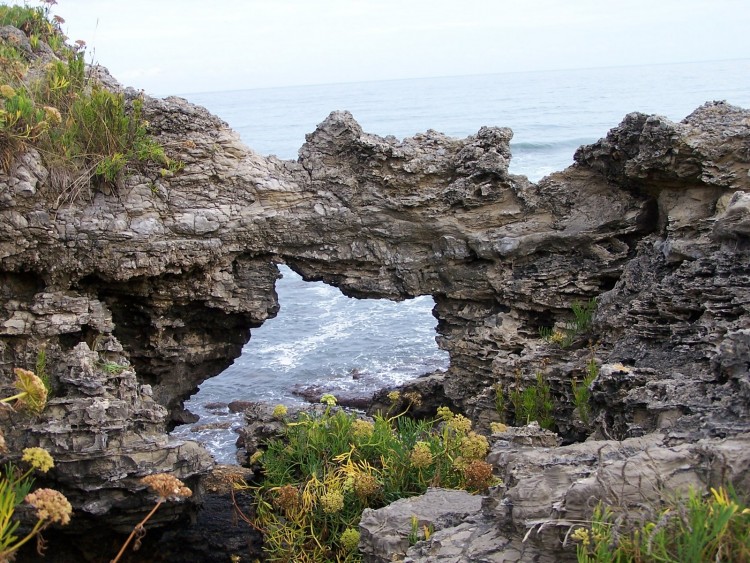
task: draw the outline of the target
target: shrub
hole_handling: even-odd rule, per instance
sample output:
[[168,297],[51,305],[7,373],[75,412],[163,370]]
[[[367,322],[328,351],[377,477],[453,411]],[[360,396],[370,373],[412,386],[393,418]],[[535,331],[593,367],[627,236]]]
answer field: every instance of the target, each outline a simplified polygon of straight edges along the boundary
[[661,509],[650,514],[618,514],[612,508],[599,504],[595,510],[592,521],[588,527],[581,527],[572,532],[571,538],[577,542],[577,555],[579,563],[630,562],[657,561],[672,563],[701,563],[705,561],[722,561],[745,562],[750,561],[750,508],[739,500],[730,486],[710,490],[710,495],[705,497],[693,490],[686,498],[665,499],[665,504]]
[[148,134],[147,123],[143,117],[143,100],[139,98],[127,102],[123,94],[110,92],[86,74],[83,41],[69,47],[65,42],[59,26],[61,19],[50,21],[48,8],[11,7],[0,6],[0,21],[14,25],[26,33],[35,44],[45,40],[60,57],[31,72],[34,61],[28,62],[20,46],[7,42],[0,44],[0,156],[0,163],[7,170],[16,154],[29,145],[37,148],[50,168],[59,171],[51,177],[65,179],[57,187],[68,201],[75,199],[84,187],[105,185],[116,188],[122,173],[130,168],[138,168],[140,163],[151,162],[170,173],[180,171],[182,163],[169,159],[161,145]]
[[495,405],[501,417],[506,420],[508,416],[508,407],[512,407],[514,423],[517,426],[524,426],[536,420],[542,428],[551,429],[555,426],[554,413],[554,403],[552,399],[550,386],[541,372],[536,372],[534,384],[528,385],[522,384],[520,373],[517,373],[515,381],[512,387],[507,393],[507,399],[505,392],[500,384],[496,384],[494,388],[495,394]]
[[444,408],[439,419],[416,421],[401,414],[388,418],[380,415],[371,422],[359,420],[354,414],[335,409],[327,397],[328,408],[321,414],[302,413],[296,421],[286,421],[283,437],[269,442],[261,458],[264,477],[261,484],[252,486],[244,484],[255,495],[256,511],[252,518],[245,517],[252,526],[264,533],[264,545],[269,561],[360,561],[360,555],[351,547],[363,508],[380,508],[398,499],[424,493],[429,485],[478,491],[492,484],[491,466],[484,461],[489,447],[486,438],[471,431],[471,421]]

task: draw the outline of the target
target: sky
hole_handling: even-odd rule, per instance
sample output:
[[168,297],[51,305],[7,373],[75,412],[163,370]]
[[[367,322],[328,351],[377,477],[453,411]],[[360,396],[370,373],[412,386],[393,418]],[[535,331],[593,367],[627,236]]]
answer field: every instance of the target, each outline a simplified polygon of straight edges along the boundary
[[458,75],[750,58],[750,11],[745,0],[245,0],[60,0],[51,10],[65,19],[62,28],[72,42],[80,38],[87,42],[87,59],[105,65],[120,82],[157,96],[203,92],[300,85]]

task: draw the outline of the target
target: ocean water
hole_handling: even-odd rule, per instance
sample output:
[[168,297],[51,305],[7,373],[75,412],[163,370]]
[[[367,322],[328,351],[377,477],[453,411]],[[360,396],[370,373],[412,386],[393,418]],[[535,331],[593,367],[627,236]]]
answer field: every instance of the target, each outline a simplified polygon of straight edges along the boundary
[[[706,101],[723,100],[750,109],[750,59],[729,61],[471,76],[292,87],[182,95],[192,102],[204,106],[229,123],[256,152],[294,160],[307,135],[333,110],[349,110],[367,132],[404,138],[432,128],[457,138],[474,134],[484,125],[512,127],[513,131],[511,172],[526,175],[534,181],[571,164],[576,147],[599,140],[629,112],[656,113],[678,122]],[[222,374],[205,382],[185,406],[202,418],[196,424],[178,427],[173,434],[203,441],[219,462],[234,462],[235,429],[241,425],[241,416],[228,412],[227,403],[234,400],[261,400],[288,404],[302,401],[294,392],[299,387],[315,385],[341,393],[366,392],[448,366],[448,358],[434,342],[433,300],[427,296],[400,303],[375,300],[358,300],[345,297],[337,289],[320,283],[307,283],[283,266],[283,279],[276,283],[281,309],[278,316],[254,331],[240,358]]]

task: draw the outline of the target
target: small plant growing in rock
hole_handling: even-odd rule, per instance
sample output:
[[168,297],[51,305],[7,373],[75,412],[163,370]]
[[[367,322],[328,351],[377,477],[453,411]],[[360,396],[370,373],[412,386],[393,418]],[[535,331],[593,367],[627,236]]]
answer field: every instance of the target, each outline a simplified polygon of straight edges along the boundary
[[657,509],[641,507],[645,513],[618,513],[613,508],[599,503],[588,526],[575,529],[569,537],[577,543],[577,556],[579,563],[587,563],[659,561],[671,563],[701,563],[705,561],[730,561],[743,562],[750,561],[750,508],[738,498],[731,487],[710,488],[710,493],[707,497],[692,489],[687,497],[664,498],[664,506]]
[[14,386],[19,392],[7,398],[0,399],[0,403],[6,403],[14,402],[15,408],[25,409],[35,414],[40,414],[46,405],[48,394],[47,388],[42,380],[34,372],[21,368],[15,368],[14,371],[16,378]]
[[580,382],[574,379],[572,385],[574,404],[583,423],[588,425],[590,421],[591,409],[589,404],[590,394],[590,385],[598,375],[599,369],[595,359],[592,355],[586,365],[586,373],[584,377]]
[[146,476],[140,481],[158,496],[154,507],[134,528],[111,563],[116,563],[121,559],[130,543],[135,539],[133,550],[136,551],[140,548],[141,540],[145,534],[145,525],[148,521],[155,513],[161,505],[169,500],[181,500],[192,496],[192,492],[190,488],[186,487],[183,482],[171,475],[161,473]]
[[255,495],[256,511],[252,517],[241,515],[250,525],[264,534],[264,547],[269,561],[328,561],[353,562],[361,560],[357,550],[352,548],[363,508],[380,508],[398,499],[424,493],[429,485],[481,491],[494,482],[491,466],[484,461],[489,449],[488,439],[472,431],[471,420],[446,408],[440,408],[438,418],[431,420],[414,420],[404,415],[413,402],[402,412],[391,417],[379,416],[372,421],[359,419],[353,414],[335,408],[335,399],[326,399],[327,407],[323,413],[302,413],[297,420],[285,420],[284,437],[269,442],[261,460],[265,479],[258,485],[241,485]]
[[578,338],[585,334],[590,330],[596,308],[596,300],[592,299],[587,302],[583,303],[577,301],[572,304],[571,309],[573,315],[573,319],[566,322],[561,329],[550,327],[541,327],[539,330],[540,337],[546,341],[557,345],[562,348],[568,348],[575,343]]
[[26,57],[18,39],[0,44],[0,164],[8,171],[14,156],[31,146],[38,149],[51,173],[51,182],[61,192],[58,201],[73,201],[85,187],[117,187],[122,172],[146,162],[155,163],[172,174],[184,165],[167,157],[162,146],[149,135],[147,122],[143,117],[143,98],[127,100],[123,94],[109,91],[87,72],[84,60],[85,42],[78,41],[71,46],[66,44],[60,26],[64,19],[57,17],[50,19],[49,6],[52,2],[47,2],[45,7],[0,6],[0,23],[13,25],[26,34],[34,51],[38,50],[41,43],[46,41],[57,57],[41,66],[42,58]]
[[421,541],[428,541],[434,532],[434,527],[432,523],[423,525],[421,531],[419,525],[419,520],[416,515],[412,515],[410,523],[411,525],[411,529],[408,538],[409,545],[412,546]]
[[[536,420],[542,428],[552,429],[555,423],[554,416],[554,403],[552,399],[550,386],[541,372],[536,372],[534,384],[524,385],[521,380],[520,371],[516,376],[515,382],[506,395],[499,383],[495,387],[495,404],[501,417],[506,420],[508,413],[508,405],[512,408],[515,426],[524,426]],[[503,396],[500,400],[497,395]]]
[[[37,551],[42,552],[44,544],[40,533],[53,524],[68,525],[73,509],[65,496],[54,489],[42,488],[32,491],[34,481],[33,472],[46,473],[55,466],[52,456],[43,448],[31,447],[23,450],[20,463],[28,467],[24,472],[16,462],[8,462],[0,470],[0,561],[12,561],[18,550],[32,539],[37,538]],[[28,370],[15,368],[16,381],[14,385],[19,392],[12,396],[0,400],[5,405],[13,404],[11,408],[18,410],[26,410],[34,414],[40,414],[46,405],[47,390],[42,381],[36,374]],[[23,538],[16,535],[21,522],[14,518],[18,507],[24,502],[34,508],[37,520]],[[0,455],[7,455],[8,451],[4,435],[0,431]]]

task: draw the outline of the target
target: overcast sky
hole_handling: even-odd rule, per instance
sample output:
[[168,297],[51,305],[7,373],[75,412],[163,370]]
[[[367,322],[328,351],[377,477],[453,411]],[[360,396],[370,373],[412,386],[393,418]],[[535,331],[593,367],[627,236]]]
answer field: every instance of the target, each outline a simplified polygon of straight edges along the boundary
[[750,58],[750,10],[745,0],[230,0],[58,0],[52,11],[66,19],[63,28],[71,40],[85,39],[90,57],[108,67],[120,82],[157,95],[324,83],[521,71]]

